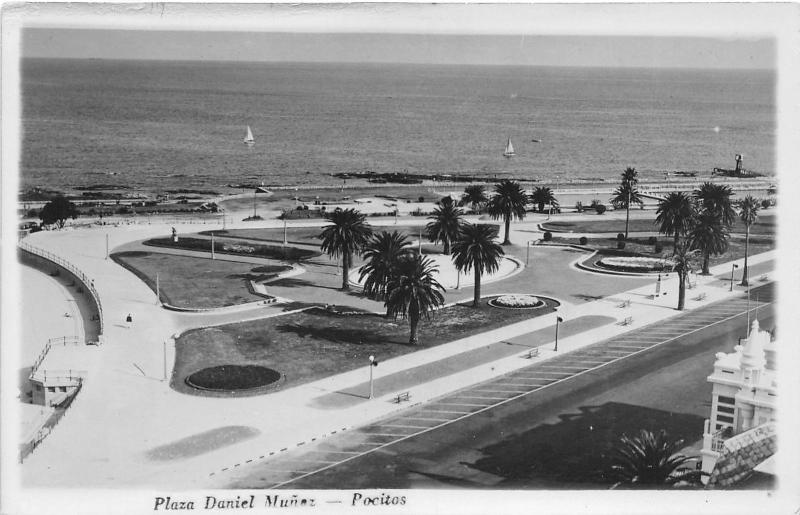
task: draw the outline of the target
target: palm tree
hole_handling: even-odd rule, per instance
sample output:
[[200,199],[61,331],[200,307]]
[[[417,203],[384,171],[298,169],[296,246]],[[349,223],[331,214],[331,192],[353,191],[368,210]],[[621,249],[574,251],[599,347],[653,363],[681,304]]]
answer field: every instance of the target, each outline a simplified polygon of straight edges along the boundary
[[454,263],[459,272],[468,272],[473,268],[475,280],[473,307],[480,307],[480,280],[483,273],[492,273],[498,270],[501,258],[504,254],[502,247],[493,241],[497,236],[497,229],[494,225],[474,224],[467,223],[462,228],[460,236],[453,245],[453,257]]
[[724,253],[728,247],[729,234],[728,230],[713,213],[702,212],[697,218],[694,226],[689,236],[689,242],[692,249],[701,250],[703,257],[702,274],[707,275],[710,273],[709,268],[710,255],[718,255]]
[[544,211],[544,205],[546,204],[557,207],[558,203],[552,190],[548,187],[536,187],[530,196],[531,203],[536,204],[540,213]]
[[398,261],[396,271],[388,281],[385,305],[387,309],[387,316],[409,320],[410,328],[409,344],[415,346],[418,342],[418,324],[422,317],[429,319],[432,312],[444,303],[444,288],[432,277],[437,268],[429,258],[415,253],[411,253],[404,256]]
[[612,452],[610,470],[610,476],[620,482],[638,486],[647,486],[672,485],[680,481],[694,480],[699,479],[699,472],[695,470],[680,470],[697,459],[676,452],[684,446],[684,439],[670,439],[664,430],[654,433],[647,430],[641,430],[638,436],[630,437],[624,434],[619,440]]
[[750,195],[748,195],[739,202],[739,217],[744,224],[746,229],[745,250],[745,256],[742,280],[740,284],[743,286],[747,286],[749,284],[748,279],[748,265],[749,243],[750,228],[756,221],[758,217],[759,204],[757,200]]
[[440,202],[438,207],[433,211],[433,215],[428,218],[432,221],[426,225],[426,230],[428,239],[436,243],[443,242],[443,253],[449,256],[451,243],[458,237],[459,231],[462,224],[462,210],[456,207],[450,197],[444,197]]
[[342,255],[342,290],[349,290],[348,276],[354,255],[358,254],[369,240],[372,234],[372,229],[366,221],[365,215],[351,208],[343,210],[338,209],[332,213],[326,214],[326,219],[332,224],[325,227],[318,238],[322,240],[321,250],[337,260]]
[[363,254],[366,264],[361,268],[359,281],[363,281],[363,293],[371,299],[385,300],[387,284],[396,271],[399,259],[406,255],[411,251],[409,242],[406,236],[395,231],[391,233],[383,231],[372,237],[363,250]]
[[614,195],[610,200],[616,210],[625,206],[626,212],[625,238],[627,241],[629,230],[629,226],[630,206],[632,202],[643,206],[643,202],[640,196],[637,188],[638,180],[638,172],[633,167],[627,167],[622,174],[622,178],[620,186],[615,190]]
[[673,270],[677,273],[679,281],[679,290],[677,310],[682,311],[685,306],[686,284],[689,273],[693,271],[694,267],[696,250],[692,250],[689,242],[682,242],[675,250],[672,258],[673,266]]
[[509,234],[510,232],[510,224],[513,217],[520,220],[525,217],[525,210],[528,199],[525,193],[521,187],[517,182],[509,180],[504,180],[495,185],[494,194],[490,200],[488,206],[488,212],[493,219],[503,218],[505,222],[505,236],[502,245],[506,245],[510,244]]
[[694,191],[694,195],[699,203],[700,210],[713,215],[719,220],[721,224],[729,228],[734,222],[736,218],[736,213],[732,205],[731,197],[733,193],[732,189],[728,186],[714,184],[710,182],[705,182],[699,189]]
[[461,199],[460,204],[463,206],[469,204],[473,211],[479,212],[488,201],[488,199],[486,195],[484,186],[480,184],[476,184],[467,186],[464,191],[464,194]]
[[691,229],[693,225],[695,214],[695,210],[694,205],[690,196],[683,192],[671,192],[663,199],[659,203],[656,213],[656,222],[659,226],[659,232],[663,234],[674,236],[673,252],[677,249],[680,236],[688,233]]

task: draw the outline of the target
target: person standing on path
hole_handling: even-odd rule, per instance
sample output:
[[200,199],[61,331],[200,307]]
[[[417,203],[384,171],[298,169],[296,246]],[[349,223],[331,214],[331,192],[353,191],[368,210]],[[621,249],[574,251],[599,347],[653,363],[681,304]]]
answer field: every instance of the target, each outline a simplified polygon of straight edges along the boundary
[[132,326],[132,315],[129,313],[126,318],[126,328],[130,329]]
[[661,286],[662,278],[660,273],[657,280],[655,295],[656,298],[660,297],[661,290]]

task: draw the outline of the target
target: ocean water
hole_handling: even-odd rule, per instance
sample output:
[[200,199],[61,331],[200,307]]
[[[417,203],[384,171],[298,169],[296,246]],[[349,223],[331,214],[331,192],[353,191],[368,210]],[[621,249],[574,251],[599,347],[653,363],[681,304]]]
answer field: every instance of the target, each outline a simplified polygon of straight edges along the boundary
[[[228,183],[263,181],[267,184],[340,184],[331,173],[368,171],[467,174],[490,174],[540,180],[592,178],[615,179],[626,166],[635,166],[643,178],[661,178],[664,170],[710,171],[714,167],[734,168],[734,154],[744,154],[744,167],[765,174],[775,174],[775,73],[770,71],[724,71],[415,65],[179,62],[25,59],[22,63],[22,136],[21,187],[39,186],[61,188],[103,183],[142,188],[215,188]],[[247,124],[252,127],[257,143],[248,149],[242,142]],[[502,157],[507,137],[513,141],[517,157]]]

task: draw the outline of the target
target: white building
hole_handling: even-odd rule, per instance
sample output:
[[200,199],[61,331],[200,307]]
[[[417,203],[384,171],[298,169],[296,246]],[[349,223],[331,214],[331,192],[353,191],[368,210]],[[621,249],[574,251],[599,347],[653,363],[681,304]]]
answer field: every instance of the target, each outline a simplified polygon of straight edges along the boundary
[[753,320],[749,336],[738,344],[732,353],[717,353],[713,372],[707,379],[713,384],[711,415],[705,422],[702,455],[702,471],[713,476],[712,483],[716,483],[720,476],[726,476],[718,484],[731,484],[724,481],[735,481],[748,474],[761,461],[773,453],[775,445],[774,424],[776,417],[776,352],[774,340],[769,332],[760,330],[758,320]]

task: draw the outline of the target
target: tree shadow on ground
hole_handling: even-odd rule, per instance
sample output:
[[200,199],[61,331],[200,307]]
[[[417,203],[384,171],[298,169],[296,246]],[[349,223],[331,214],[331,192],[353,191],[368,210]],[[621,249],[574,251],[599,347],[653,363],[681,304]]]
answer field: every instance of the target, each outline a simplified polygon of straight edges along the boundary
[[699,439],[702,435],[704,419],[699,416],[672,412],[613,402],[596,406],[583,406],[579,408],[580,412],[559,415],[560,422],[552,424],[543,424],[511,436],[499,442],[480,449],[484,456],[473,463],[461,462],[465,466],[504,478],[497,486],[504,488],[525,488],[528,483],[550,482],[580,484],[584,487],[608,488],[614,482],[605,475],[609,453],[622,434],[635,435],[642,429],[657,431],[664,429],[671,438],[684,438],[687,443]]
[[286,333],[292,333],[301,338],[309,338],[336,343],[346,343],[352,345],[372,345],[394,343],[401,343],[401,340],[397,342],[387,340],[386,336],[366,328],[356,328],[329,326],[315,326],[296,324],[281,324],[276,327],[276,331]]

